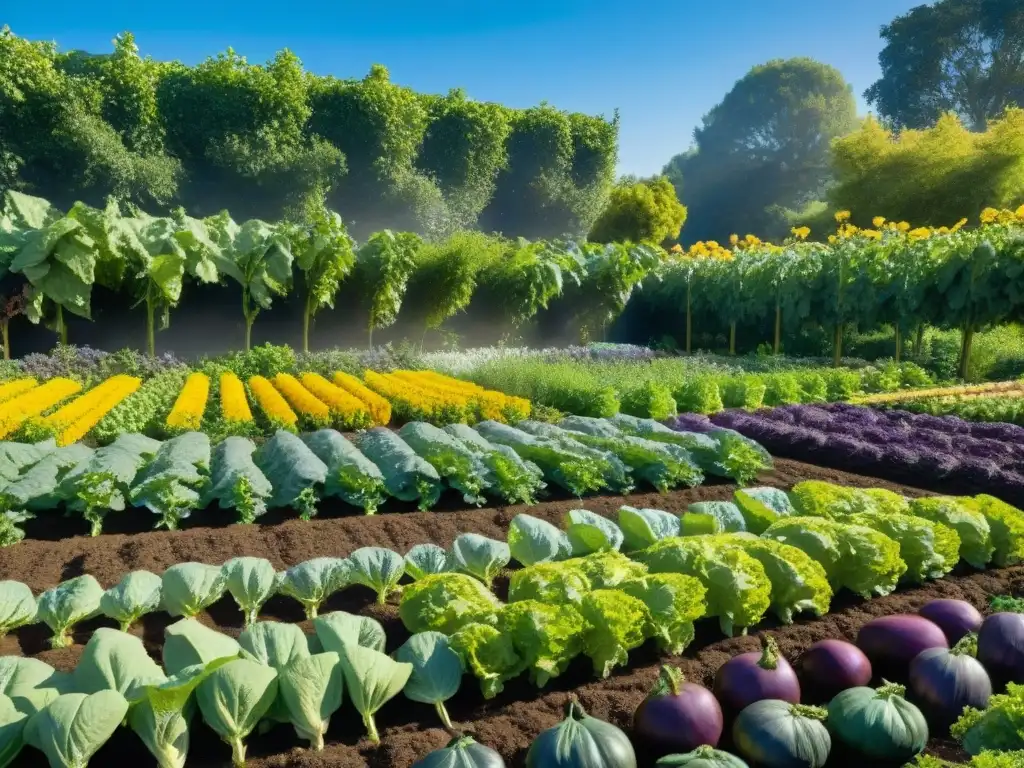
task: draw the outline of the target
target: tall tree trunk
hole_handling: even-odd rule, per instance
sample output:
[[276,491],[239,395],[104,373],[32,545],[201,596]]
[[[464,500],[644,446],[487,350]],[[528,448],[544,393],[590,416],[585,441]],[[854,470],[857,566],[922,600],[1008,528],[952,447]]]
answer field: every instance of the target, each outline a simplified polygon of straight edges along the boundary
[[923,352],[923,348],[925,325],[923,322],[918,324],[916,332],[916,336],[914,342],[914,355],[919,358]]
[[0,334],[2,332],[4,360],[11,360],[10,349],[9,326],[9,319],[0,320]]
[[969,370],[971,350],[974,333],[973,321],[970,320],[965,323],[962,334],[962,339],[960,357],[958,364],[958,375],[960,379],[966,381],[968,376]]
[[895,326],[895,360],[898,364],[901,360],[902,344],[901,328],[898,322]]
[[371,313],[370,320],[368,326],[368,345],[371,352],[373,348],[373,338],[374,324],[372,312]]
[[774,355],[779,355],[781,343],[781,306],[779,301],[777,298],[775,309],[774,337],[773,352]]
[[736,326],[736,322],[734,321],[730,323],[729,344],[729,355],[735,355]]
[[302,341],[303,353],[309,353],[309,337],[311,318],[311,298],[307,295],[306,301],[304,307],[303,318]]
[[687,283],[686,298],[686,323],[685,344],[686,354],[691,354],[691,338],[692,328],[691,299],[691,288],[689,282]]
[[836,368],[840,367],[840,362],[842,354],[842,342],[843,328],[842,323],[836,323],[834,331],[833,354],[833,366]]

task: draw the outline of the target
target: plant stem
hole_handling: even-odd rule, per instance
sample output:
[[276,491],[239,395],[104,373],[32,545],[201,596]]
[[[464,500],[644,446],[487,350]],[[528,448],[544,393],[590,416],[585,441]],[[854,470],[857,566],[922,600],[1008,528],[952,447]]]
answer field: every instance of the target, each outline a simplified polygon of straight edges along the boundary
[[777,297],[775,311],[774,337],[773,354],[777,356],[780,352],[781,332],[781,307],[780,302]]
[[363,716],[363,721],[366,728],[370,741],[375,744],[380,744],[380,738],[372,715],[367,714]]
[[246,749],[244,744],[241,739],[234,739],[231,741],[233,765],[237,768],[245,768],[245,759]]
[[836,322],[834,333],[833,354],[833,367],[838,368],[840,365],[840,361],[842,354],[842,336],[843,330],[842,323]]
[[968,377],[972,344],[973,343],[974,329],[972,320],[968,320],[964,327],[962,341],[958,375],[960,379],[966,381]]
[[736,324],[735,321],[730,323],[729,342],[729,355],[735,355]]
[[372,352],[373,346],[373,341],[374,319],[372,311],[371,312],[370,317],[368,325],[368,347]]
[[444,726],[450,730],[454,728],[443,702],[440,701],[435,704],[435,708]]
[[311,297],[307,296],[304,308],[303,319],[302,344],[304,353],[309,353],[309,335],[312,311],[311,310]]
[[249,295],[247,290],[243,289],[242,299],[243,309],[243,313],[245,321],[245,350],[248,352],[251,348],[251,334],[252,326],[254,322],[255,316],[250,310]]
[[895,362],[899,363],[901,359],[902,346],[901,325],[897,322],[895,329]]
[[3,344],[4,360],[10,360],[10,349],[9,326],[9,320],[5,319],[0,324],[0,332],[2,332]]
[[155,357],[155,307],[152,299],[148,296],[146,300],[147,324],[147,347],[148,353],[151,358]]
[[920,356],[923,351],[923,344],[925,327],[925,323],[919,323],[917,327],[916,336],[914,343],[914,352],[915,356]]
[[686,325],[685,342],[686,354],[691,354],[691,323],[692,319],[691,312],[691,287],[689,282],[687,283],[686,298]]
[[62,305],[58,303],[56,306],[56,316],[57,328],[60,342],[63,346],[67,344],[67,328],[64,321]]

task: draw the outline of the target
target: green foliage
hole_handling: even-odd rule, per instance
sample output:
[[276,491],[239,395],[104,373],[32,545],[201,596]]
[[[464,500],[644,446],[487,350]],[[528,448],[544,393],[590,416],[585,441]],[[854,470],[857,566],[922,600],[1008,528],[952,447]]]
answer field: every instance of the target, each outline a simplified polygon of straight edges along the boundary
[[373,235],[358,251],[356,271],[361,290],[369,297],[369,324],[370,344],[372,348],[372,333],[375,328],[385,328],[395,322],[407,289],[409,279],[416,267],[416,256],[422,245],[421,239],[412,233],[394,233],[388,229]]
[[589,241],[600,243],[623,242],[642,242],[659,244],[665,241],[678,239],[680,231],[686,219],[686,208],[678,200],[675,189],[666,177],[662,176],[648,180],[623,179],[612,190],[605,208],[595,222],[588,236]]
[[1011,105],[1024,105],[1024,64],[1020,56],[1020,47],[1024,42],[1024,13],[1018,4],[1008,0],[958,2],[954,0],[941,0],[932,4],[916,7],[883,27],[880,33],[886,45],[878,56],[883,75],[864,94],[887,121],[901,128],[926,128],[946,112],[957,112],[974,130],[984,130],[987,122]]

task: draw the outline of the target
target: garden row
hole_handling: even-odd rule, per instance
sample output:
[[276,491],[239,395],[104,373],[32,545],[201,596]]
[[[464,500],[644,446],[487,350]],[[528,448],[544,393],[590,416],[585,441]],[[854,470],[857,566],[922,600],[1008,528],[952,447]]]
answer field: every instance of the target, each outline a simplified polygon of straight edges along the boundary
[[[653,510],[620,509],[620,527],[596,514],[569,512],[564,533],[539,518],[515,517],[506,543],[469,533],[458,537],[448,551],[430,545],[415,547],[405,556],[377,547],[358,549],[346,558],[317,558],[278,574],[268,560],[238,557],[221,567],[190,563],[169,567],[162,577],[135,571],[105,593],[92,576],[82,575],[45,592],[35,601],[26,586],[7,581],[1,589],[8,629],[40,618],[54,629],[54,646],[66,645],[72,625],[102,611],[128,629],[146,613],[160,608],[184,619],[167,627],[162,670],[135,636],[109,629],[96,629],[72,675],[62,674],[36,660],[4,658],[8,720],[22,726],[26,742],[46,752],[53,766],[83,766],[125,719],[162,765],[184,765],[193,690],[204,720],[231,748],[236,766],[244,763],[245,741],[258,724],[290,723],[313,748],[322,748],[331,715],[341,706],[343,687],[374,742],[378,737],[373,714],[404,688],[410,699],[435,706],[446,723],[445,702],[455,695],[465,670],[475,674],[486,699],[499,695],[505,683],[528,669],[534,685],[543,686],[566,670],[576,655],[590,656],[595,674],[604,678],[649,638],[669,653],[680,653],[694,638],[694,619],[716,616],[725,632],[757,623],[769,607],[788,624],[798,612],[827,613],[833,588],[848,587],[869,595],[891,593],[900,578],[917,582],[946,574],[967,546],[987,563],[1008,564],[1024,543],[1005,527],[1005,518],[1021,514],[990,498],[907,501],[897,493],[854,489],[813,482],[795,486],[789,495],[771,488],[738,491],[735,506],[699,507],[681,517]],[[319,606],[334,592],[353,583],[372,588],[381,604],[392,591],[401,591],[399,614],[411,638],[389,659],[385,628],[371,618],[338,612],[317,616]],[[237,641],[190,618],[217,601],[227,591],[245,614],[246,628]],[[277,590],[301,602],[314,627],[309,638],[295,625],[256,621],[261,607]],[[527,567],[513,572],[504,605],[486,587],[512,556]],[[12,727],[7,750],[18,751],[22,730]],[[699,530],[734,532],[685,535],[689,524]],[[415,582],[398,590],[405,574]]]
[[155,527],[175,528],[193,512],[215,505],[233,512],[238,522],[253,522],[269,508],[295,509],[303,520],[311,519],[323,499],[334,498],[371,514],[389,497],[427,509],[433,507],[447,488],[457,491],[466,504],[482,505],[489,496],[505,503],[531,503],[550,484],[578,496],[604,490],[627,493],[639,482],[662,492],[674,487],[699,485],[708,474],[748,482],[772,465],[770,457],[759,445],[730,430],[714,430],[707,434],[679,433],[653,421],[621,416],[614,421],[569,418],[560,426],[527,420],[514,427],[493,421],[480,422],[475,429],[461,423],[440,428],[421,422],[409,422],[397,432],[377,427],[348,438],[328,428],[299,436],[281,429],[259,447],[247,437],[229,437],[212,447],[208,434],[190,431],[163,442],[135,433],[123,433],[108,445],[94,449],[82,443],[59,447],[51,440],[33,444],[0,442],[0,507],[4,512],[4,543],[10,545],[24,537],[17,524],[62,507],[89,522],[93,536],[101,532],[106,516],[133,506],[156,514]]

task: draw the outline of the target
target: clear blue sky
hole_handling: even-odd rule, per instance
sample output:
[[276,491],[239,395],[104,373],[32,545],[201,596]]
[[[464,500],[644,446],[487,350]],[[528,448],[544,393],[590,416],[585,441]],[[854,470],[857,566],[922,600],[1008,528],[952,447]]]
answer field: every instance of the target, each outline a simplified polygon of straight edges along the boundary
[[57,41],[61,48],[106,52],[118,31],[134,31],[143,55],[195,63],[230,46],[253,61],[263,62],[284,46],[296,52],[310,71],[344,77],[362,77],[374,62],[388,66],[394,81],[424,92],[443,92],[460,85],[474,98],[525,108],[545,100],[558,108],[610,116],[617,107],[622,117],[618,172],[645,175],[658,172],[671,156],[689,147],[694,127],[750,67],[773,58],[809,56],[837,67],[852,84],[862,111],[868,110],[860,95],[878,76],[879,27],[924,0],[728,0],[394,0],[352,2],[348,0],[176,0],[154,3],[137,0],[11,2],[0,10],[0,21],[22,37]]

